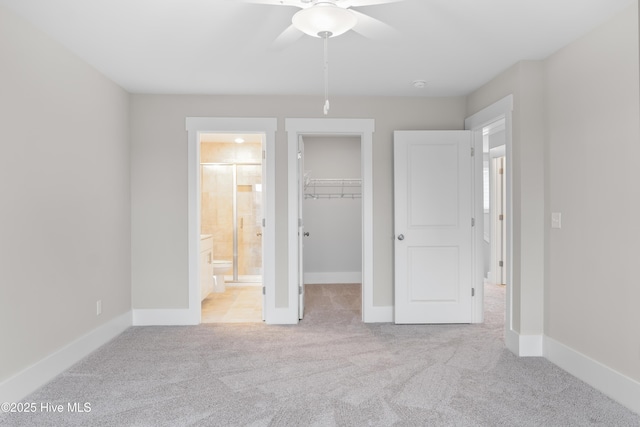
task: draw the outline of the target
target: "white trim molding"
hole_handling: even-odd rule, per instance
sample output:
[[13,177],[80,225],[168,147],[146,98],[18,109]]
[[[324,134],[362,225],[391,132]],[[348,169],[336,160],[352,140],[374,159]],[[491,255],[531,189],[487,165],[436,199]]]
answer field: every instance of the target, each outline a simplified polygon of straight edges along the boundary
[[543,357],[543,335],[522,335],[512,330],[510,330],[505,332],[505,342],[506,346],[511,352],[520,357]]
[[354,272],[308,272],[304,271],[304,284],[341,284],[362,283],[362,274],[360,271]]
[[366,314],[363,317],[363,321],[366,323],[394,323],[394,306],[374,306],[372,305],[367,308]]
[[175,310],[155,310],[155,313],[137,313],[136,319],[159,322],[145,324],[198,324],[201,320],[201,307],[199,274],[200,250],[200,176],[199,172],[200,160],[200,133],[251,133],[264,135],[263,147],[264,153],[263,166],[264,172],[263,192],[265,192],[264,214],[265,224],[263,228],[263,284],[265,291],[264,317],[266,323],[281,323],[280,309],[276,309],[275,290],[275,224],[276,220],[275,209],[275,133],[277,129],[277,118],[186,117],[186,129],[188,133],[188,263],[189,276],[188,280],[189,298],[188,314]]
[[[507,254],[507,266],[505,340],[507,348],[519,355],[520,338],[513,328],[512,308],[513,304],[512,288],[513,282],[513,239],[512,172],[512,125],[513,95],[509,95],[464,120],[466,129],[473,132],[472,138],[477,141],[482,141],[482,128],[501,119],[505,120],[505,146],[507,162],[506,171],[507,213],[506,217],[507,241],[506,248]],[[476,298],[473,308],[473,323],[481,322],[483,314],[483,298]],[[479,276],[476,283],[483,283],[481,270],[477,270]],[[529,348],[530,343],[523,346]],[[483,262],[479,262],[480,267]],[[529,339],[524,340],[529,343]]]
[[523,357],[543,357],[543,335],[519,335],[518,356]]
[[132,313],[129,311],[120,315],[82,336],[11,377],[0,383],[0,402],[19,402],[91,353],[118,336],[132,325]]
[[635,412],[640,414],[640,382],[628,377],[585,355],[545,335],[544,340],[544,357],[567,372],[588,384]]
[[373,156],[373,134],[375,126],[375,119],[350,119],[310,118],[306,119],[286,118],[285,123],[288,145],[288,293],[289,320],[293,323],[298,322],[298,222],[298,200],[297,165],[298,137],[306,135],[343,135],[360,136],[361,140],[362,215],[362,316],[364,323],[369,321],[368,311],[373,308]]

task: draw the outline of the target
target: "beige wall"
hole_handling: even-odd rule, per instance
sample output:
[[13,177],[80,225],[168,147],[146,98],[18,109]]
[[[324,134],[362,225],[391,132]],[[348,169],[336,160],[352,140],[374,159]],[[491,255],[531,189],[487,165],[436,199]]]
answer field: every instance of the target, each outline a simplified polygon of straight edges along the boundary
[[[640,167],[640,125],[638,17],[637,3],[613,19],[543,61],[523,61],[506,70],[467,98],[467,114],[472,114],[509,94],[514,96],[513,127],[513,236],[514,243],[513,294],[514,329],[521,334],[544,334],[581,353],[635,379],[640,381],[640,335],[636,332],[640,322],[638,274],[634,267],[640,257],[640,226],[636,218],[640,210]],[[550,229],[550,212],[562,212],[562,229]]]
[[[323,274],[341,272],[362,273],[362,198],[347,197],[343,198],[330,196],[332,198],[316,198],[306,197],[303,202],[303,213],[305,232],[311,233],[304,240],[304,273],[319,273]],[[360,137],[320,137],[306,136],[304,140],[304,168],[310,179],[361,179],[361,144]],[[308,193],[327,194],[327,193],[342,194],[352,192],[360,194],[361,188],[335,187],[308,188]],[[312,274],[307,283],[313,283],[313,277],[320,277]]]
[[467,112],[469,116],[510,94],[514,97],[512,140],[512,197],[513,213],[512,224],[513,232],[512,311],[513,329],[523,335],[540,335],[543,331],[544,232],[544,120],[543,111],[544,75],[543,63],[538,61],[523,61],[509,68],[467,98]]
[[[129,95],[82,61],[4,8],[0,6],[0,85],[2,92],[0,99],[0,332],[2,339],[0,354],[0,382],[43,358],[97,327],[130,310],[130,209],[129,172]],[[102,316],[96,316],[96,302],[99,298],[104,303]]]
[[[322,98],[317,96],[189,96],[132,95],[132,260],[133,266],[132,291],[133,309],[162,308],[187,308],[187,302],[187,135],[185,128],[185,117],[278,117],[278,131],[276,135],[276,280],[277,292],[286,296],[287,272],[287,145],[284,118],[322,117]],[[462,129],[466,112],[464,98],[421,98],[337,97],[332,99],[331,117],[374,118],[376,127],[373,140],[374,202],[374,305],[392,306],[393,259],[392,200],[392,132],[397,129]]]
[[552,212],[562,212],[562,229],[550,229],[548,237],[548,279],[545,290],[545,333],[552,338],[635,379],[640,381],[640,282],[637,268],[640,257],[640,138],[638,14],[636,4],[610,22],[552,56],[546,61],[548,140],[547,188],[548,196],[547,219]]

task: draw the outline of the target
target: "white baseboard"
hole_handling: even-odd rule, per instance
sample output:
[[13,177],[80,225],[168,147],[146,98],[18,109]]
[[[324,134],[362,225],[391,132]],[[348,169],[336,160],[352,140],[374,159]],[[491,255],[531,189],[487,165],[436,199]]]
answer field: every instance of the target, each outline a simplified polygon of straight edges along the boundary
[[510,350],[514,355],[519,355],[519,335],[512,330],[505,328],[505,344],[508,350]]
[[127,312],[113,319],[84,335],[4,381],[0,385],[0,402],[19,402],[79,361],[129,328],[132,324],[132,312]]
[[394,306],[371,306],[364,309],[365,315],[363,321],[366,323],[389,323],[394,321]]
[[197,319],[197,314],[193,311],[189,309],[133,309],[133,326],[151,326],[174,325],[196,325],[200,323],[200,319]]
[[543,357],[543,335],[519,335],[519,356],[524,357]]
[[512,330],[505,330],[505,342],[506,346],[511,352],[520,357],[543,357],[543,335],[522,335]]
[[304,272],[304,280],[305,284],[323,284],[346,283],[362,283],[362,275],[360,271],[355,272]]
[[269,311],[265,320],[265,324],[274,325],[286,325],[299,324],[299,319],[298,308],[297,306],[294,308],[276,308]]
[[549,337],[544,336],[544,357],[564,370],[595,388],[635,412],[640,414],[640,382],[626,376]]

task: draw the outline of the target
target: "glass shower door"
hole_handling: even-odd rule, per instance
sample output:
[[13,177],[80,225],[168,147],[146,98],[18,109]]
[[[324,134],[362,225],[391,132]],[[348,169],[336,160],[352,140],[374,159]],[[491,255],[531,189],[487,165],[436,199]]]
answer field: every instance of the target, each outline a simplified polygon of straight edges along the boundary
[[237,164],[236,174],[237,230],[237,255],[234,267],[234,281],[245,282],[262,282],[262,220],[263,216],[262,209],[262,165]]
[[201,233],[213,235],[213,254],[215,260],[233,260],[233,255],[234,229],[233,229],[234,169],[233,165],[225,164],[203,164],[201,168]]

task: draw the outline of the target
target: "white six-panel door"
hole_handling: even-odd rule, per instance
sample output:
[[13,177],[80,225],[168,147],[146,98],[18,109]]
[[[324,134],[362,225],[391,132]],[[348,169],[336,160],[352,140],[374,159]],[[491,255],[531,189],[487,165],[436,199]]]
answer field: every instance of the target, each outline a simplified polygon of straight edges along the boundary
[[433,323],[470,323],[472,318],[473,258],[473,193],[471,143],[471,131],[395,131],[394,136],[394,188],[395,298],[394,309],[395,323],[404,324]]

